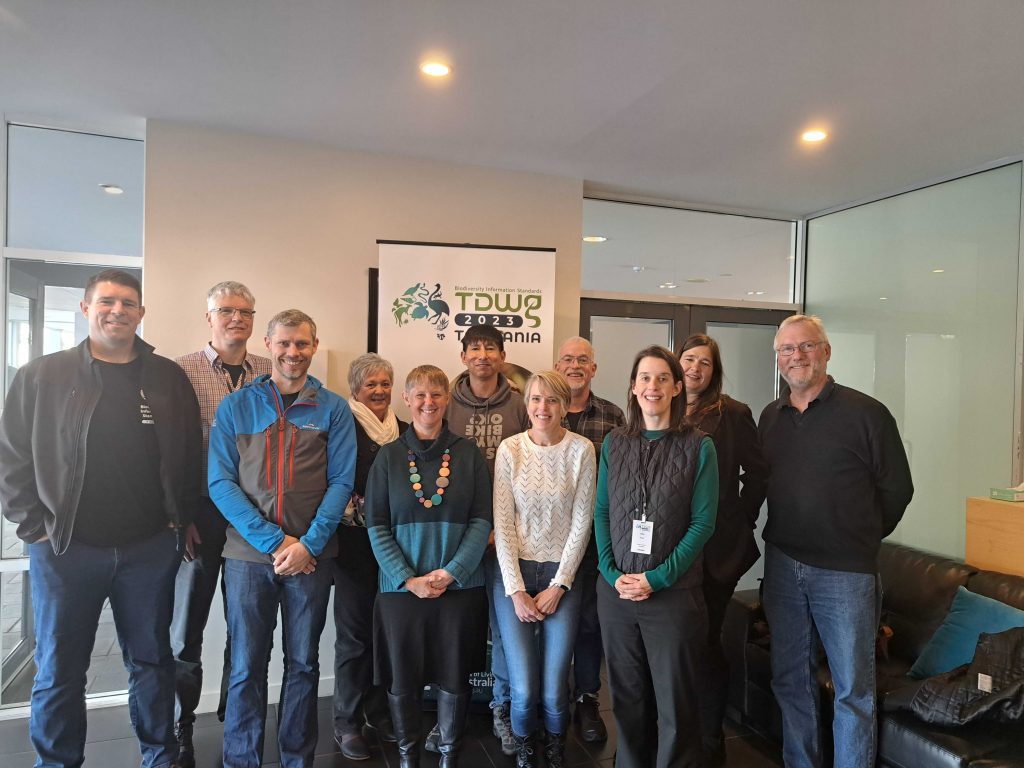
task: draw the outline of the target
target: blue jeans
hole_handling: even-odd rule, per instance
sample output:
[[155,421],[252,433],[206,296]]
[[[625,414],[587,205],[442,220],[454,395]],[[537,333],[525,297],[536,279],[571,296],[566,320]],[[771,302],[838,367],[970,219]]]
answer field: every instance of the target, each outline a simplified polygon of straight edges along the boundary
[[268,691],[268,663],[279,606],[282,614],[284,673],[279,703],[278,738],[281,765],[287,768],[307,767],[312,765],[317,738],[317,694],[319,679],[319,639],[325,625],[332,581],[330,562],[321,562],[314,573],[291,576],[276,576],[271,564],[257,563],[228,558],[225,562],[224,577],[227,589],[227,621],[231,639],[231,668],[224,728],[223,764],[225,768],[258,768],[262,763]]
[[117,547],[96,547],[72,541],[64,554],[55,556],[50,541],[30,544],[30,574],[36,637],[35,661],[37,668],[31,699],[30,737],[37,754],[36,768],[83,765],[86,733],[86,676],[103,603],[109,598],[126,670],[129,674],[129,715],[140,744],[144,768],[167,767],[178,754],[173,732],[175,665],[169,642],[175,572],[181,557],[176,533],[168,528],[143,541]]
[[[502,706],[510,701],[510,691],[509,674],[503,646],[501,633],[495,610],[495,602],[491,590],[487,589],[489,622],[492,646],[491,663],[491,672],[493,677],[492,700],[489,705],[491,709]],[[496,575],[500,580],[500,569],[497,563],[495,551],[491,549],[484,554],[483,563],[486,581],[489,585]]]
[[[499,568],[495,568],[490,588],[508,664],[511,699],[511,723],[513,732],[519,736],[531,736],[538,727],[538,703],[542,706],[545,728],[549,733],[566,734],[568,722],[569,691],[568,678],[580,612],[580,593],[574,589],[562,595],[556,611],[541,622],[533,623],[521,622],[516,614],[512,598],[507,597]],[[525,590],[533,596],[547,588],[560,563],[519,560]]]
[[765,546],[764,606],[771,630],[772,687],[783,716],[783,758],[788,768],[818,768],[822,763],[818,685],[816,679],[819,637],[824,648],[835,688],[833,731],[835,768],[873,768],[877,743],[875,667],[875,642],[881,606],[880,584],[877,575],[817,568],[796,561],[772,545]]

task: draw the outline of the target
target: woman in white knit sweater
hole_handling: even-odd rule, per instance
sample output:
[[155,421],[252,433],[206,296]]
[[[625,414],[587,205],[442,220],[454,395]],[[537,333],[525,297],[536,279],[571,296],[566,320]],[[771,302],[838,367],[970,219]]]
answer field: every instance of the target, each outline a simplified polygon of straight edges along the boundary
[[[592,442],[567,430],[562,424],[572,395],[564,378],[551,370],[533,375],[527,383],[525,400],[532,428],[502,442],[497,451],[494,480],[494,528],[499,570],[491,586],[509,672],[511,689],[511,722],[517,750],[517,767],[537,766],[537,733],[541,724],[545,732],[544,750],[548,766],[561,768],[569,713],[568,675],[579,616],[578,594],[572,590],[573,580],[588,543],[592,527],[596,464]],[[544,716],[539,723],[538,705]]]

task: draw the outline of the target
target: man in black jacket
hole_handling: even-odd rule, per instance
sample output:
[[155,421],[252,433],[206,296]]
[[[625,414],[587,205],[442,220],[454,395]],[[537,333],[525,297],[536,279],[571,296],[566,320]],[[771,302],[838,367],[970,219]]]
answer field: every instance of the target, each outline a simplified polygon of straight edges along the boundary
[[76,348],[41,357],[18,370],[0,420],[0,499],[5,517],[18,525],[18,536],[28,544],[36,640],[36,673],[31,700],[30,736],[41,765],[81,766],[86,732],[84,697],[86,676],[102,606],[109,599],[130,679],[130,708],[145,767],[170,765],[178,748],[173,734],[175,665],[169,641],[175,571],[181,558],[181,533],[198,496],[202,445],[198,403],[187,377],[175,363],[157,355],[134,334],[144,314],[139,281],[122,270],[104,270],[90,279],[80,306],[89,326],[89,337]]
[[874,768],[876,747],[875,643],[881,600],[876,558],[881,540],[895,529],[913,495],[909,466],[895,420],[881,402],[835,382],[825,371],[832,351],[820,318],[796,314],[782,322],[775,339],[778,368],[789,389],[776,401],[767,405],[758,420],[763,452],[770,466],[763,603],[772,632],[772,687],[783,715],[784,763],[794,768],[816,768],[822,764],[819,724],[816,636],[824,646],[835,690],[833,733],[836,768]]

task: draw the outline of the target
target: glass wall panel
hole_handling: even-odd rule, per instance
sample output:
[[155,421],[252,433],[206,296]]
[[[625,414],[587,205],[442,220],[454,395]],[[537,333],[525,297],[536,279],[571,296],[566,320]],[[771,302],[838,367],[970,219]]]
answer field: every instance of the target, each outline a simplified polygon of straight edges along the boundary
[[806,310],[823,317],[833,349],[829,370],[838,381],[869,393],[886,404],[897,420],[908,452],[916,490],[914,499],[892,540],[958,557],[964,554],[966,496],[987,495],[990,486],[1008,484],[1012,479],[1021,192],[1021,163],[1017,163],[814,219],[808,225]]
[[795,222],[599,200],[585,199],[583,207],[584,236],[606,237],[603,243],[584,242],[581,286],[583,290],[650,295],[660,297],[682,297],[720,301],[792,302],[796,226]]

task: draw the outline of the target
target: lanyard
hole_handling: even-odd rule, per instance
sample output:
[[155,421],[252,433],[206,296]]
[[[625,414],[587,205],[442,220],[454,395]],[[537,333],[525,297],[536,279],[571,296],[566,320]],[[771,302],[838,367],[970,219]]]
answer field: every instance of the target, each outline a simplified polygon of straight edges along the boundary
[[634,512],[640,512],[642,522],[647,522],[648,494],[648,485],[650,484],[655,455],[658,451],[661,439],[656,440],[647,440],[642,448],[641,459],[641,468],[640,507]]

